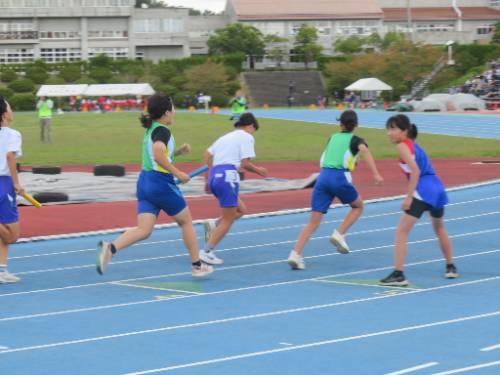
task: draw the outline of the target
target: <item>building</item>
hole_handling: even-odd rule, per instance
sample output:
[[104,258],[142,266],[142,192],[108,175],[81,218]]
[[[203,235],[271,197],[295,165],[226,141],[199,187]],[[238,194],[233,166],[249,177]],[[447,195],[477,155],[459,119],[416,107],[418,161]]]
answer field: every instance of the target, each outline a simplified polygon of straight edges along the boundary
[[163,59],[181,58],[194,54],[207,52],[206,42],[209,31],[226,25],[227,21],[225,16],[213,16],[208,20],[204,21],[202,16],[190,17],[188,8],[168,8],[142,9],[134,8],[135,0],[0,0],[0,63],[5,64],[26,62],[40,59],[49,62],[85,60],[103,53],[115,59],[145,59],[156,61]]
[[491,38],[493,24],[500,19],[500,0],[309,0],[227,0],[226,12],[220,15],[202,16],[189,16],[189,9],[176,7],[147,9],[134,8],[135,0],[0,0],[0,64],[20,63],[41,59],[47,62],[86,60],[101,53],[116,59],[145,59],[154,61],[179,58],[208,53],[207,40],[212,32],[233,22],[241,22],[254,26],[265,34],[274,34],[289,40],[284,45],[287,53],[293,52],[293,37],[303,23],[316,27],[324,54],[331,55],[335,53],[333,45],[337,39],[352,36],[367,36],[373,33],[381,35],[391,31],[403,32],[416,42],[443,44],[451,40],[461,43],[483,42]]
[[308,1],[298,0],[228,0],[226,11],[231,22],[242,22],[255,27],[265,34],[273,34],[290,40],[288,50],[293,50],[293,37],[300,26],[306,24],[315,27],[318,32],[318,43],[322,45],[324,54],[335,54],[333,44],[337,39],[352,36],[364,37],[376,32],[382,36],[391,31],[406,33],[413,41],[444,45],[451,40],[461,43],[483,42],[491,39],[494,23],[500,20],[500,0],[331,0],[327,1],[315,0]]

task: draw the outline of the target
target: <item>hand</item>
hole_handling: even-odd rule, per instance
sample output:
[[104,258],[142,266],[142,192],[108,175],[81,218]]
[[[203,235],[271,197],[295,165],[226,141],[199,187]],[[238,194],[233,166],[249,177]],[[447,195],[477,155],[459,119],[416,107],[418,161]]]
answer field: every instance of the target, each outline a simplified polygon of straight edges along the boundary
[[25,191],[23,187],[19,184],[15,184],[14,187],[16,194],[21,195],[21,196],[25,194]]
[[378,173],[373,176],[374,177],[374,181],[375,185],[382,185],[384,181],[383,177],[379,174]]
[[184,143],[178,150],[178,154],[181,155],[185,155],[190,153],[191,152],[191,148],[190,144]]
[[259,175],[261,175],[263,177],[267,177],[268,173],[267,169],[263,167],[259,167]]
[[180,173],[176,176],[179,181],[181,181],[181,183],[186,183],[190,181],[190,176],[186,173],[182,172],[178,172]]
[[404,200],[402,204],[402,209],[405,211],[409,209],[411,205],[413,198],[407,196]]

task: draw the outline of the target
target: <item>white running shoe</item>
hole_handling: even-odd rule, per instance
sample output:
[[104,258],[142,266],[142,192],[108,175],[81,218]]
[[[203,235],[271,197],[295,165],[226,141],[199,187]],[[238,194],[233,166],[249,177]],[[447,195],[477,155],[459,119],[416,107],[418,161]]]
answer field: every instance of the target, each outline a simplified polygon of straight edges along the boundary
[[12,283],[16,283],[20,281],[21,279],[17,276],[8,272],[9,271],[2,271],[4,272],[0,272],[0,284]]
[[213,232],[216,228],[217,224],[215,219],[209,219],[204,222],[204,231],[205,243],[209,243],[208,242]]
[[220,265],[224,263],[224,261],[216,256],[214,251],[205,251],[201,250],[199,254],[200,258],[201,261],[208,264],[213,265]]
[[98,244],[97,250],[98,252],[96,262],[96,269],[99,274],[103,275],[105,272],[110,261],[112,257],[112,255],[110,243],[104,241],[100,241]]
[[203,277],[208,275],[214,272],[214,268],[211,266],[202,262],[201,266],[192,266],[192,276],[195,277]]
[[336,230],[335,229],[330,238],[330,242],[335,246],[337,247],[337,251],[340,253],[345,254],[349,253],[349,248],[345,240],[343,235],[342,235]]
[[293,250],[292,250],[287,261],[291,268],[295,270],[303,270],[307,267],[305,267],[305,263],[302,256],[297,253]]

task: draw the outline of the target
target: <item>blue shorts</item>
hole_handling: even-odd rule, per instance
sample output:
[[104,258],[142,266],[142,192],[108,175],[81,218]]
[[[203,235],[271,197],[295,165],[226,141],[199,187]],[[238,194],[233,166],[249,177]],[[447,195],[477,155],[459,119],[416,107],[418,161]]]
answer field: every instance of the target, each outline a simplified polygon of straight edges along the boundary
[[328,211],[329,207],[335,198],[337,198],[344,204],[348,204],[354,201],[358,198],[359,194],[350,180],[350,172],[338,169],[328,168],[322,168],[318,177],[315,183],[311,197],[311,205],[312,211],[319,212],[324,214]]
[[10,224],[18,222],[19,218],[15,191],[12,179],[10,176],[0,176],[0,224]]
[[155,171],[141,171],[137,183],[137,197],[138,201],[137,214],[146,213],[151,213],[157,216],[161,209],[170,216],[174,216],[181,212],[187,205],[181,191],[175,183],[174,178],[172,174]]
[[239,183],[239,174],[234,165],[228,164],[214,166],[211,170],[208,179],[208,186],[210,190],[218,200],[219,206],[223,208],[228,207],[238,207]]

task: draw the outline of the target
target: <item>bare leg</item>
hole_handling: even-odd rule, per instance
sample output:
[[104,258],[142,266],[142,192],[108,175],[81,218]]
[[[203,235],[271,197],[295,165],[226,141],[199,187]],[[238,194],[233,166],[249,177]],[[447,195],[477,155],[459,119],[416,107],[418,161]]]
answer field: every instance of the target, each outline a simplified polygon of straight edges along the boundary
[[337,230],[343,236],[349,228],[357,221],[362,214],[364,205],[360,196],[356,200],[350,203],[351,209],[346,216],[341,224]]
[[3,243],[7,244],[11,244],[16,242],[19,237],[20,233],[20,227],[19,222],[14,222],[16,223],[8,224],[0,224],[0,238]]
[[222,208],[222,214],[219,220],[216,228],[213,232],[207,244],[212,249],[223,239],[230,229],[232,225],[235,221],[243,216],[246,211],[246,207],[244,203],[241,199],[238,199],[238,207],[226,207]]
[[449,238],[448,234],[444,226],[444,222],[442,217],[438,218],[431,217],[433,228],[439,241],[440,247],[444,257],[446,260],[447,264],[453,263],[453,254],[451,242]]
[[394,252],[395,260],[394,258],[395,266],[395,270],[403,271],[404,267],[404,263],[407,252],[407,247],[408,237],[409,233],[417,221],[418,219],[405,213],[404,212],[397,227],[395,237],[395,245]]
[[194,228],[190,211],[188,207],[185,207],[180,213],[172,217],[177,223],[181,228],[183,240],[186,247],[193,263],[199,261],[199,249],[196,232]]
[[149,237],[152,232],[157,219],[155,215],[150,213],[142,213],[137,216],[137,227],[128,230],[121,234],[118,238],[113,241],[113,245],[115,246],[116,250],[120,250],[133,244]]
[[324,214],[320,212],[312,211],[310,217],[309,221],[303,229],[300,234],[295,245],[294,250],[299,255],[302,253],[303,249],[313,233],[314,233],[319,226],[323,218]]

